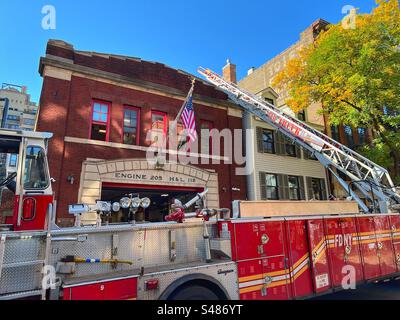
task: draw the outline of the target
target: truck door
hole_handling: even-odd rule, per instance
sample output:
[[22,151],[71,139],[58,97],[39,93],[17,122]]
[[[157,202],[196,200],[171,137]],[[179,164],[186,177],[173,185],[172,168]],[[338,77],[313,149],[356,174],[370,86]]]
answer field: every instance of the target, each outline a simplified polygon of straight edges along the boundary
[[343,235],[341,227],[339,218],[331,218],[325,220],[325,225],[327,237],[328,249],[329,262],[331,273],[332,283],[335,288],[341,286],[342,276],[342,270],[344,263],[344,259],[345,255]]
[[372,217],[357,217],[358,236],[358,240],[360,247],[363,259],[363,268],[364,272],[365,280],[373,279],[379,277],[381,273],[380,266],[377,249],[377,244],[376,239],[374,218]]
[[394,253],[392,239],[392,231],[390,225],[389,216],[375,216],[374,219],[375,228],[377,244],[377,252],[379,260],[381,276],[389,275],[395,273],[397,270]]
[[[25,150],[21,159],[26,159],[20,161],[20,173],[19,177],[21,181],[18,185],[17,189],[16,204],[14,208],[14,228],[16,231],[31,230],[41,230],[45,229],[48,208],[53,199],[48,170],[46,154],[44,147],[36,143],[28,144],[33,141],[28,141]],[[21,205],[19,201],[22,195],[23,201]]]
[[322,219],[315,220],[310,220],[307,222],[309,242],[309,249],[311,257],[312,269],[313,277],[314,291],[316,294],[324,292],[331,288],[331,284],[329,270],[328,260],[326,246],[326,241],[324,231],[324,224]]
[[357,282],[361,281],[363,277],[361,261],[361,257],[358,245],[356,224],[354,218],[350,217],[342,217],[338,218],[333,218],[325,220],[325,224],[328,241],[328,251],[331,273],[332,282],[334,287],[341,287],[342,283],[343,277],[349,273],[349,271],[346,267],[351,266],[355,272],[355,277],[354,281]]
[[257,299],[258,300],[283,300],[289,298],[289,280],[287,263],[284,246],[285,241],[283,223],[282,221],[270,221],[266,222],[256,222],[234,223],[238,264],[240,297],[245,300]]
[[285,252],[285,237],[284,222],[280,221],[272,222],[264,222],[259,224],[261,237],[260,242],[261,242],[262,264],[264,276],[265,288],[263,288],[263,294],[267,300],[285,300],[290,298],[290,278],[288,261],[289,260]]
[[[357,237],[357,230],[355,218],[351,217],[344,217],[340,219],[340,223],[343,237],[344,265],[347,266],[352,266],[355,271],[355,281],[359,282],[363,280],[363,275],[361,255],[360,248],[358,244]],[[342,272],[343,276],[345,274]]]
[[392,237],[395,256],[395,260],[397,265],[397,271],[400,272],[400,215],[393,215],[389,217],[391,226]]
[[289,259],[289,267],[292,292],[293,297],[296,298],[311,296],[313,293],[313,288],[311,271],[310,266],[310,258],[308,246],[307,229],[305,220],[286,220],[287,247]]

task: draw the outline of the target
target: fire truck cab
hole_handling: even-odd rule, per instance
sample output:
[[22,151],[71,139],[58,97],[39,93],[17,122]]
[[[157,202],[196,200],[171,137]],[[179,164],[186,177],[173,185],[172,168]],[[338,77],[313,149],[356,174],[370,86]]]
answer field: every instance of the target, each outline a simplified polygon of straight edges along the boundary
[[32,132],[16,130],[0,130],[0,153],[5,159],[7,155],[12,155],[17,158],[15,170],[8,172],[3,169],[3,175],[0,179],[1,198],[2,202],[0,209],[0,230],[5,231],[44,230],[46,225],[46,214],[53,202],[53,195],[47,160],[47,142],[52,137],[51,133]]

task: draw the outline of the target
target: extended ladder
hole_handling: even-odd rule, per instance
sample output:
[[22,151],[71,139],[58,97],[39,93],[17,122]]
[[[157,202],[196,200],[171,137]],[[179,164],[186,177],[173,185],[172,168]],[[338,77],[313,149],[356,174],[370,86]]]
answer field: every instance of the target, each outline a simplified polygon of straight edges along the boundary
[[[400,202],[400,197],[387,170],[303,122],[289,115],[284,113],[273,105],[225,80],[221,76],[210,70],[200,67],[197,71],[201,74],[210,82],[222,90],[236,103],[241,106],[247,111],[263,120],[290,139],[313,154],[321,163],[321,164],[333,174],[341,185],[359,205],[364,212],[368,213],[374,210],[376,198],[378,201],[380,212],[385,213],[398,209]],[[374,205],[370,209],[352,189],[350,185],[343,180],[334,169],[338,170],[351,179],[352,185],[356,186],[363,195]]]

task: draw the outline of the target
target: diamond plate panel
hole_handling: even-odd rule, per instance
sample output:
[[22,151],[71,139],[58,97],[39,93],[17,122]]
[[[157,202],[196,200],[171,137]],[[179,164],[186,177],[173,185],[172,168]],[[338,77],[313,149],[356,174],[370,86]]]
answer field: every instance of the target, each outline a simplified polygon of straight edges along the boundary
[[[60,261],[67,256],[74,256],[82,258],[101,259],[112,259],[113,234],[118,234],[119,241],[117,259],[132,261],[133,265],[123,264],[118,264],[116,268],[109,264],[77,264],[75,273],[64,277],[69,279],[79,277],[98,275],[106,273],[128,270],[136,270],[142,267],[153,267],[203,261],[205,258],[205,249],[203,237],[203,227],[202,223],[181,224],[183,225],[173,224],[147,225],[133,227],[105,228],[97,230],[91,230],[82,228],[69,231],[55,232],[52,236],[75,237],[78,235],[87,234],[87,241],[83,242],[73,242],[69,241],[61,242],[52,242],[50,264],[55,265]],[[176,234],[176,252],[177,256],[175,261],[170,262],[169,245],[169,230],[174,230]],[[215,224],[208,224],[209,234],[216,234],[217,230]]]
[[39,260],[43,260],[45,255],[45,242],[43,238],[31,238],[27,239],[15,238],[8,238],[5,243],[5,252],[4,259],[3,263],[6,264],[20,262],[25,262]]
[[25,266],[17,267],[3,268],[2,274],[0,280],[0,296],[6,294],[10,294],[25,291],[37,290],[41,288],[42,275],[41,273],[42,269],[42,265],[41,264],[37,265]]
[[45,257],[45,237],[43,234],[39,235],[29,234],[21,234],[15,233],[6,238],[2,272],[0,275],[0,295],[18,293],[18,292],[36,290],[40,289],[41,285],[42,274],[41,273],[43,265],[41,262]]

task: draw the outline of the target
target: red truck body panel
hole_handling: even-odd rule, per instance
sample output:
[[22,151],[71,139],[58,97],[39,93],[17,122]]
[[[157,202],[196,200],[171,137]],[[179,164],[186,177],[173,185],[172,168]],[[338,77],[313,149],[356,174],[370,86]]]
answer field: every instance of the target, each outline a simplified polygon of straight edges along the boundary
[[390,216],[389,219],[390,219],[393,244],[395,259],[397,266],[397,272],[400,272],[400,216]]
[[[367,281],[390,278],[399,276],[400,258],[400,215],[390,215],[368,216],[344,215],[334,216],[223,220],[218,222],[219,237],[230,235],[232,258],[237,264],[239,294],[241,300],[276,300],[301,299],[331,292],[333,290],[343,289],[349,278],[354,285]],[[92,300],[137,299],[137,278],[119,280],[110,280],[64,288],[64,299],[80,300],[87,299]]]
[[[49,204],[53,203],[53,195],[34,195],[28,195],[24,196],[23,212],[22,213],[21,224],[22,225],[18,226],[18,218],[19,196],[15,196],[14,213],[7,222],[14,226],[14,231],[29,231],[36,230],[34,231],[45,230],[47,227],[47,212]],[[31,201],[32,205],[33,206],[29,207],[33,210],[31,212],[27,212],[25,204],[26,201]]]
[[357,239],[357,231],[355,218],[349,217],[347,218],[334,218],[325,220],[325,228],[327,236],[328,252],[330,271],[333,287],[337,288],[342,286],[343,277],[347,272],[347,267],[351,266],[355,273],[355,280],[357,283],[363,280],[363,275],[361,255]]
[[307,239],[307,226],[304,220],[290,220],[286,222],[286,232],[287,254],[289,263],[288,265],[290,273],[291,293],[293,297],[305,297],[313,295],[312,275],[310,265],[310,260],[309,247]]
[[342,289],[344,284],[348,283],[349,276],[354,285],[367,281],[398,276],[400,264],[400,216],[396,215],[362,216],[335,216],[264,219],[265,220],[242,219],[219,223],[224,225],[224,230],[230,232],[231,238],[233,260],[237,261],[238,269],[240,298],[244,300],[253,300],[298,299]]
[[101,281],[95,283],[85,284],[64,288],[63,293],[63,300],[135,300],[137,297],[137,278],[129,278],[129,279]]
[[332,287],[331,283],[329,266],[328,263],[327,246],[324,229],[324,222],[321,218],[317,220],[310,220],[307,222],[308,232],[311,260],[312,271],[313,275],[313,279],[314,293],[319,294],[326,291]]

